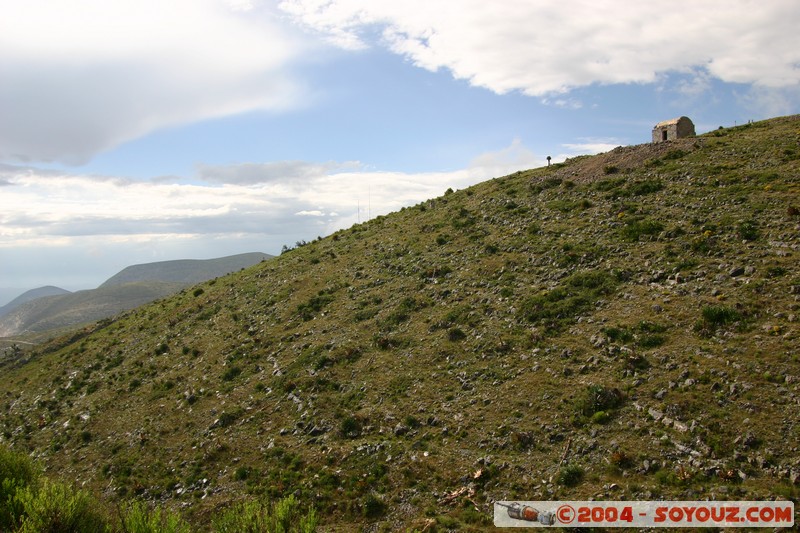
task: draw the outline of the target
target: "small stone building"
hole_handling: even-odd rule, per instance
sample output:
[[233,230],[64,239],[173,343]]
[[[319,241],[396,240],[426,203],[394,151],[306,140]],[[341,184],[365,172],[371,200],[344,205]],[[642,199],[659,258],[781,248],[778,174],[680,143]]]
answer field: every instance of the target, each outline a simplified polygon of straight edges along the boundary
[[653,143],[657,143],[681,138],[690,137],[695,135],[695,128],[693,123],[686,115],[681,117],[661,122],[656,125],[652,131],[652,139]]

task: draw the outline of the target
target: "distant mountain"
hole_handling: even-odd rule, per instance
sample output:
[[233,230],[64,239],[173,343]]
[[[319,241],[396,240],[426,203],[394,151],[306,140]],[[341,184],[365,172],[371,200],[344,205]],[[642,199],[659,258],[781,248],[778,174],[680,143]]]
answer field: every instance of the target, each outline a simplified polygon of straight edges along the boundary
[[174,293],[183,288],[185,284],[157,282],[139,282],[40,298],[24,303],[0,319],[0,337],[19,335],[24,333],[48,331],[96,321],[139,306]]
[[46,286],[33,289],[25,292],[16,298],[0,308],[0,317],[4,316],[12,311],[21,305],[36,299],[49,296],[61,295],[70,293],[70,291],[53,286]]
[[207,260],[176,260],[137,265],[127,267],[95,289],[72,293],[53,287],[34,290],[24,294],[3,308],[16,304],[0,317],[0,338],[28,333],[41,332],[74,326],[103,319],[175,293],[188,286],[234,272],[258,263],[273,256],[261,253],[248,253]]
[[100,287],[107,287],[135,282],[156,281],[171,283],[193,284],[231,273],[258,263],[263,260],[273,257],[267,254],[255,252],[205,260],[177,260],[157,262],[135,265],[127,267],[104,282]]

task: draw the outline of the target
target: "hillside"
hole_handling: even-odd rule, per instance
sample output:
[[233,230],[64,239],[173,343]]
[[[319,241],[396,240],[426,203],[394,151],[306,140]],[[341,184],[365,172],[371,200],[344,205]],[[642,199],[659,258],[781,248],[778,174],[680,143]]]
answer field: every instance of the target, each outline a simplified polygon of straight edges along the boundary
[[27,363],[1,369],[0,441],[43,460],[50,474],[72,480],[111,501],[136,496],[180,510],[200,528],[211,512],[244,498],[294,496],[319,508],[325,530],[482,530],[490,524],[493,500],[602,499],[797,499],[800,482],[800,372],[797,314],[800,306],[800,180],[800,116],[770,120],[659,145],[633,146],[498,178],[341,231],[246,270],[206,283],[33,351]]
[[237,271],[272,257],[262,253],[248,253],[207,260],[178,260],[141,264],[127,267],[107,280],[96,289],[87,290],[45,297],[28,298],[26,302],[18,302],[19,298],[7,305],[18,303],[4,316],[0,313],[0,338],[59,330],[101,320],[175,293],[185,287]]
[[70,291],[52,286],[45,286],[29,290],[18,296],[0,308],[0,317],[4,316],[23,304],[36,299],[49,296],[61,295],[70,293]]
[[100,287],[107,287],[129,283],[148,281],[156,281],[172,283],[180,283],[190,285],[228,274],[253,265],[259,262],[274,257],[267,254],[254,252],[204,260],[178,260],[155,262],[130,266],[124,269],[104,282]]
[[186,285],[175,283],[153,282],[138,282],[114,286],[82,291],[61,295],[42,297],[18,306],[11,312],[0,319],[0,337],[9,337],[34,332],[42,332],[66,328],[97,321],[175,293]]

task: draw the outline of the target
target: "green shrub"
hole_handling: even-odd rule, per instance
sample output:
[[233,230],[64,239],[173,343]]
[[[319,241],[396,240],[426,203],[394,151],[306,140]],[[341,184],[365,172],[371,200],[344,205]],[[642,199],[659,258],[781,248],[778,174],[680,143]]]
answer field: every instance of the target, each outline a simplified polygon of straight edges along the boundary
[[300,508],[300,504],[293,495],[278,501],[273,505],[257,501],[251,501],[239,503],[227,509],[212,520],[212,530],[216,533],[310,533],[316,531],[319,519],[316,510],[312,508],[304,513]]
[[640,196],[657,192],[663,189],[665,184],[660,180],[645,180],[641,181],[636,181],[628,185],[625,189],[626,196]]
[[459,328],[452,328],[448,330],[448,340],[455,342],[462,340],[466,338],[466,334]]
[[96,533],[105,531],[109,529],[109,525],[104,515],[99,512],[97,503],[85,491],[73,489],[65,484],[53,482],[46,479],[38,490],[29,486],[17,493],[17,499],[21,505],[24,515],[21,525],[17,531],[20,533],[65,532],[83,533]]
[[126,533],[191,533],[192,529],[178,514],[157,508],[150,510],[145,502],[133,502],[126,507],[121,513],[121,522],[122,530]]
[[412,415],[408,415],[404,418],[404,422],[409,428],[414,429],[418,428],[421,425],[418,419]]
[[621,234],[624,239],[630,241],[635,242],[640,240],[642,236],[649,236],[658,235],[664,228],[663,224],[657,221],[645,219],[643,220],[630,219],[627,223],[621,230]]
[[378,518],[384,514],[386,509],[386,504],[378,497],[373,494],[370,494],[365,497],[363,504],[363,514],[366,518],[373,519]]
[[340,433],[343,437],[350,438],[354,438],[359,436],[361,432],[362,428],[361,422],[356,418],[352,416],[348,416],[342,420],[340,427]]
[[766,277],[770,278],[774,278],[779,277],[784,275],[788,272],[784,267],[778,266],[771,266],[766,269],[765,273]]
[[605,165],[603,169],[604,174],[608,175],[610,174],[614,174],[618,173],[620,169],[617,166],[613,165]]
[[600,385],[589,385],[582,396],[578,397],[575,404],[576,411],[581,415],[591,417],[601,411],[606,411],[618,407],[623,403],[624,397],[621,391],[615,388],[611,389]]
[[674,487],[686,485],[689,478],[688,478],[682,469],[677,472],[669,469],[659,469],[654,475],[655,480],[662,486],[672,486]]
[[389,330],[393,329],[400,324],[407,321],[411,318],[411,313],[425,307],[424,302],[419,302],[412,297],[405,297],[398,305],[382,322],[381,325],[384,330]]
[[38,484],[40,471],[30,458],[25,455],[15,452],[3,446],[0,446],[0,531],[9,531],[22,519],[23,509],[21,504],[16,497],[17,492],[30,486]]
[[566,465],[560,469],[557,478],[558,484],[567,487],[573,487],[579,484],[583,479],[584,475],[584,471],[579,465]]
[[628,343],[633,339],[633,335],[627,328],[621,327],[608,327],[601,330],[612,342]]
[[739,224],[738,229],[738,233],[740,238],[747,241],[754,241],[758,239],[760,235],[756,222],[751,220],[749,221],[745,221]]
[[217,425],[223,428],[227,427],[233,424],[237,419],[241,417],[244,412],[241,408],[239,408],[232,411],[223,411],[217,420]]
[[741,314],[735,309],[723,306],[704,306],[701,312],[703,322],[715,327],[721,326],[731,322],[735,322],[741,318]]
[[230,381],[234,379],[239,376],[242,372],[241,368],[237,366],[233,365],[228,367],[222,375],[222,380],[226,381]]
[[562,184],[562,179],[550,177],[545,179],[539,183],[533,184],[531,186],[531,190],[534,194],[538,194],[545,190],[557,187]]
[[617,282],[614,276],[608,272],[604,271],[587,271],[575,273],[567,279],[567,285],[574,288],[584,289],[588,290],[597,295],[603,295],[610,294],[616,286]]
[[683,150],[679,149],[673,149],[675,150],[670,150],[667,154],[663,156],[663,160],[675,160],[683,158],[688,153]]
[[613,291],[617,284],[616,278],[610,273],[603,271],[588,271],[576,273],[566,279],[563,285],[548,292],[530,297],[523,301],[520,307],[520,312],[525,320],[531,322],[544,321],[550,329],[558,330],[568,322],[573,320],[579,315],[593,308],[597,300]]
[[596,191],[606,192],[611,191],[620,187],[625,184],[626,178],[622,177],[614,178],[601,180],[594,182],[593,187]]
[[297,310],[298,313],[304,321],[309,321],[328,304],[334,300],[332,295],[323,293],[312,297],[306,302],[298,305]]
[[239,466],[234,472],[234,476],[233,476],[236,481],[243,481],[247,479],[250,475],[251,469],[246,466]]
[[647,349],[648,348],[653,348],[658,347],[662,345],[666,342],[667,338],[666,336],[657,334],[651,334],[649,335],[643,335],[636,343],[638,347]]

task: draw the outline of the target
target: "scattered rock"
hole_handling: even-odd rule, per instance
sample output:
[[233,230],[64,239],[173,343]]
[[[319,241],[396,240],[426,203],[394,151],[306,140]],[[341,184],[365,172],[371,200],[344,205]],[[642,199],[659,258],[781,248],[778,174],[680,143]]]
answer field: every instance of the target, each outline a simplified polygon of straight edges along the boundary
[[732,277],[737,277],[743,275],[745,272],[745,268],[740,266],[738,266],[731,269],[728,274]]

